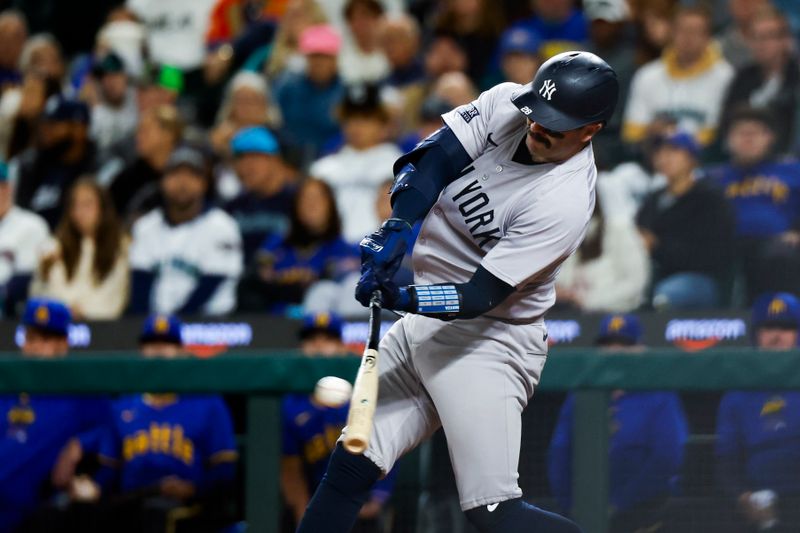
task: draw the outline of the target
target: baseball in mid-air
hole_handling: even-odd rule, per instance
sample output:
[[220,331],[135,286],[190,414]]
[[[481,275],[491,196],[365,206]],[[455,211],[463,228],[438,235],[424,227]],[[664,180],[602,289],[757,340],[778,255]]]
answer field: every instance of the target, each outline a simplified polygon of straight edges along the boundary
[[313,395],[314,401],[324,406],[333,408],[340,407],[349,401],[352,394],[352,385],[347,381],[341,378],[333,376],[327,376],[322,378],[317,383]]

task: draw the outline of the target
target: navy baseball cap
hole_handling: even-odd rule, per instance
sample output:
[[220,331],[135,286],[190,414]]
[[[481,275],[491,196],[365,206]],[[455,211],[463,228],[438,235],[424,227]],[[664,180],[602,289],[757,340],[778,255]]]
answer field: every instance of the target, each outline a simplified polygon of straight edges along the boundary
[[538,54],[542,44],[542,40],[538,33],[529,29],[520,27],[510,29],[504,32],[501,37],[499,51],[500,49],[500,56],[516,52],[534,55]]
[[42,117],[45,121],[60,122],[79,122],[85,124],[89,124],[90,120],[90,115],[89,108],[84,102],[67,97],[61,94],[57,94],[52,96],[47,100]]
[[34,328],[38,330],[52,334],[66,337],[68,334],[68,328],[71,322],[71,313],[65,304],[56,300],[44,298],[31,298],[27,302],[23,315],[22,322],[24,326]]
[[234,156],[249,153],[255,153],[269,155],[277,155],[280,151],[278,140],[268,129],[262,126],[251,127],[245,128],[236,133],[232,139],[230,145],[231,150]]
[[305,339],[315,333],[325,333],[338,339],[342,339],[343,323],[342,318],[332,312],[321,312],[307,315],[303,318],[303,324],[299,333],[300,340]]
[[115,73],[120,73],[125,72],[125,67],[124,62],[120,56],[113,52],[110,52],[103,57],[96,59],[91,72],[96,76],[100,77],[106,74]]
[[766,327],[771,327],[785,329],[800,329],[800,301],[795,295],[788,293],[782,292],[780,293],[769,293],[760,295],[754,303],[752,311],[752,327],[754,331],[759,328]]
[[166,315],[156,314],[148,317],[144,322],[139,340],[140,343],[161,342],[181,345],[183,344],[181,331],[182,325],[181,321],[174,315]]
[[699,144],[696,140],[693,135],[683,131],[677,131],[677,132],[662,138],[657,142],[657,148],[665,145],[674,147],[686,151],[694,158],[698,157],[701,149]]
[[205,176],[208,170],[206,156],[200,149],[187,145],[183,145],[175,149],[168,158],[164,171],[165,174],[182,166],[188,167],[202,175]]
[[595,342],[597,345],[620,344],[631,346],[639,344],[643,333],[642,325],[638,318],[632,314],[612,314],[606,316],[601,323],[599,334]]
[[340,103],[339,108],[340,118],[345,118],[355,116],[374,116],[379,117],[383,120],[388,120],[389,116],[386,108],[381,99],[380,89],[376,84],[368,83],[358,83],[350,85],[346,89],[345,94]]

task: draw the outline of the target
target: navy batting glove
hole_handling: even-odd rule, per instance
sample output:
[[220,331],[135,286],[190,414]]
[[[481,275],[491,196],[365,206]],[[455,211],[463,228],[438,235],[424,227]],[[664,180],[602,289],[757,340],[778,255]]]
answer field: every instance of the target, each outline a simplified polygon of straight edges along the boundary
[[362,275],[366,268],[373,268],[379,282],[389,281],[393,278],[400,266],[408,247],[413,237],[412,225],[403,219],[391,218],[384,222],[379,230],[365,237],[360,243],[362,263]]
[[389,280],[379,281],[373,269],[367,269],[363,271],[356,288],[356,299],[365,307],[369,307],[371,297],[375,290],[380,290],[382,307],[386,309],[402,311],[413,311],[416,306],[415,301],[409,291],[408,287],[399,287],[393,281]]
[[371,268],[362,268],[362,273],[356,287],[355,296],[357,301],[364,307],[369,307],[371,297],[375,290],[379,290],[381,286],[378,282],[373,269]]

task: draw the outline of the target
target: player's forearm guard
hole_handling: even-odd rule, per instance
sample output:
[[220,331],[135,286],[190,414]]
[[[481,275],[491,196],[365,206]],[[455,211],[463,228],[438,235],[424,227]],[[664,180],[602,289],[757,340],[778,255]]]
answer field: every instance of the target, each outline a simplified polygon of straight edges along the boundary
[[442,285],[413,285],[400,288],[400,296],[397,307],[413,313],[442,318],[449,318],[457,316],[461,310],[461,295],[456,286],[452,284]]

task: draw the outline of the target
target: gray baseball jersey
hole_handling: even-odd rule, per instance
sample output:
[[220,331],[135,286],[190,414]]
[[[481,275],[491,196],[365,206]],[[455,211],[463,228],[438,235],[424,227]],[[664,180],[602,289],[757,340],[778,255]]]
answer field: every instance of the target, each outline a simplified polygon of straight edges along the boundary
[[446,434],[463,510],[493,504],[521,496],[517,473],[521,432],[521,414],[539,380],[547,355],[546,332],[542,317],[555,300],[554,281],[560,264],[579,246],[593,210],[596,173],[591,145],[561,164],[524,165],[511,160],[526,132],[525,116],[511,103],[511,95],[522,86],[505,83],[486,91],[475,101],[442,116],[474,161],[457,180],[446,187],[424,221],[413,254],[416,283],[467,282],[480,265],[517,289],[515,293],[488,314],[472,320],[443,321],[411,313],[393,325],[381,343],[379,396],[372,439],[365,455],[386,472],[398,458],[442,426]]
[[577,247],[582,240],[594,207],[596,172],[591,145],[564,163],[528,165],[511,160],[526,130],[525,116],[511,102],[512,93],[523,86],[505,82],[485,92],[475,101],[442,116],[474,161],[461,176],[444,190],[424,221],[413,254],[416,283],[467,282],[479,265],[518,290],[487,316],[513,322],[530,323],[543,315],[555,302],[554,281],[560,265]]

